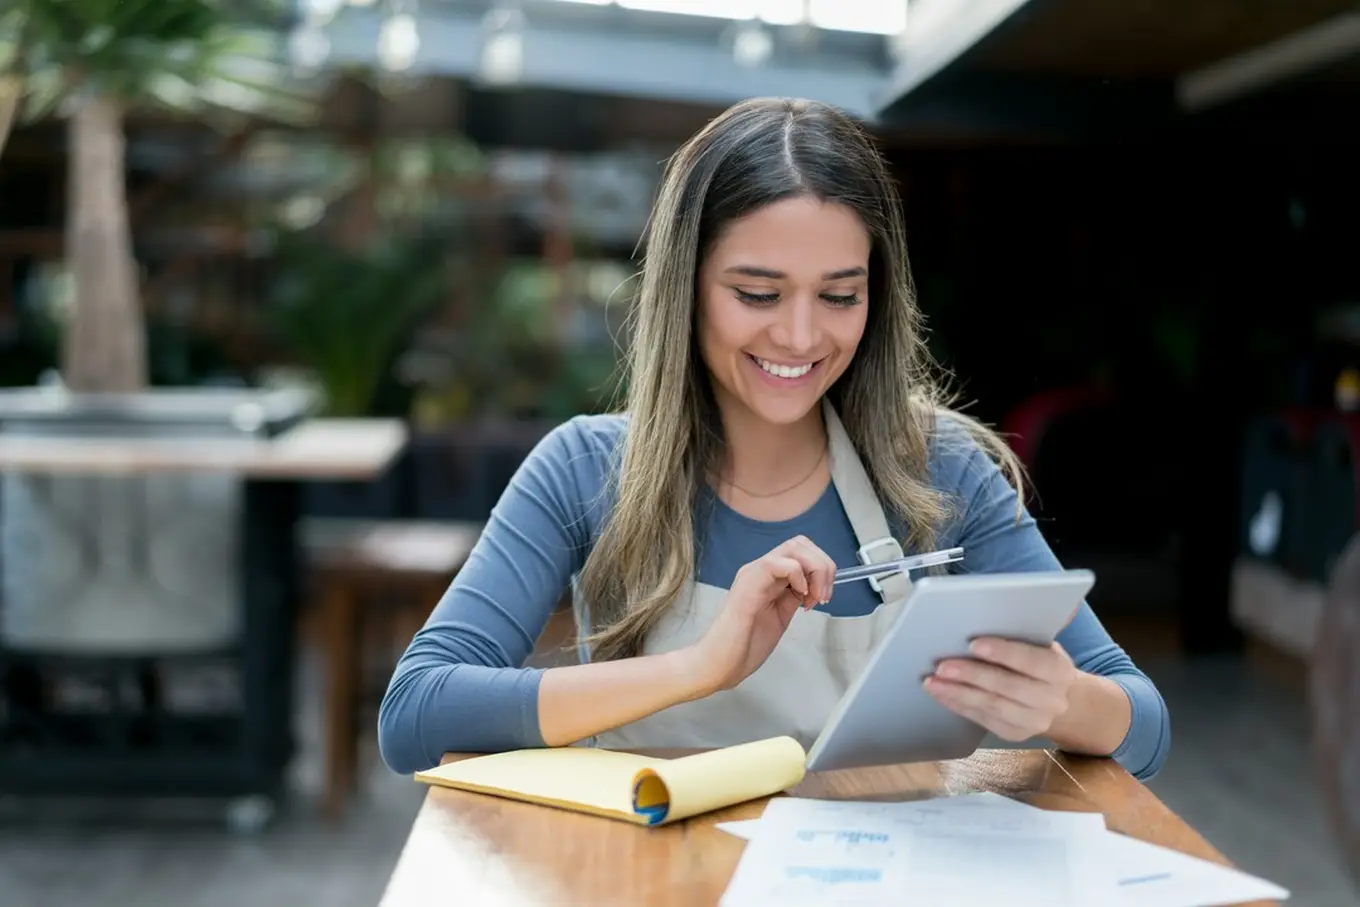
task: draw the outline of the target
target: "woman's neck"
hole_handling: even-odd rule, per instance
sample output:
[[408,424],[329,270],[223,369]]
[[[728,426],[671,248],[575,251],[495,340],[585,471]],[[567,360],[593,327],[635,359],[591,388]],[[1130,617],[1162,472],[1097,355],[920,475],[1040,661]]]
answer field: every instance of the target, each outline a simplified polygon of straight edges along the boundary
[[814,481],[827,473],[827,435],[820,408],[815,408],[804,418],[795,423],[777,426],[764,421],[743,408],[723,407],[722,417],[725,446],[718,480],[720,485],[734,488],[746,497],[764,498],[798,491],[815,485],[819,490],[825,481]]

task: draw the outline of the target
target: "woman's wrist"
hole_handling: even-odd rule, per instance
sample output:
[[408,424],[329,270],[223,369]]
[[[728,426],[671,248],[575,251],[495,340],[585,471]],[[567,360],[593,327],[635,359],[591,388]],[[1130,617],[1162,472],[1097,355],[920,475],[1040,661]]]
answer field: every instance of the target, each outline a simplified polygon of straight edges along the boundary
[[704,669],[702,653],[692,647],[667,652],[602,662],[551,668],[545,671],[539,687],[538,701],[540,733],[547,746],[567,745],[647,717],[668,707],[701,698],[710,692],[711,680]]
[[678,704],[704,698],[721,689],[718,680],[714,675],[711,662],[698,644],[691,645],[655,656],[664,666],[663,670],[670,677],[675,700],[672,704]]
[[1076,754],[1106,757],[1118,750],[1129,732],[1132,720],[1132,704],[1124,688],[1108,677],[1078,671],[1068,694],[1068,708],[1053,724],[1046,736],[1061,750]]

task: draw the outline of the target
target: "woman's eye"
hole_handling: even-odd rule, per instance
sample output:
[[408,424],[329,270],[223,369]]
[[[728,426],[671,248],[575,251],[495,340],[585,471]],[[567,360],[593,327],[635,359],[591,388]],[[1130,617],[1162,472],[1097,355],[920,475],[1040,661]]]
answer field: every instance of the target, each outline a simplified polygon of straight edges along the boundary
[[739,299],[746,303],[754,305],[768,305],[778,301],[778,293],[758,294],[750,293],[740,289],[736,289],[735,291]]
[[851,306],[856,305],[859,301],[858,295],[853,293],[848,295],[823,294],[823,299],[832,305],[841,306]]

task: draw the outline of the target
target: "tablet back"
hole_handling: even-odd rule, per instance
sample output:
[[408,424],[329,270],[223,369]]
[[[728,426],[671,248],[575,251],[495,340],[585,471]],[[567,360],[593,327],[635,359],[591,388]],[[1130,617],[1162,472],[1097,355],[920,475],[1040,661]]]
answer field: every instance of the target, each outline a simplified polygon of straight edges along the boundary
[[807,768],[812,771],[962,758],[972,754],[987,735],[985,729],[941,706],[921,685],[939,661],[951,657],[968,657],[969,641],[981,636],[994,636],[1048,645],[1075,614],[1095,581],[1088,569],[1049,572],[934,576],[917,579],[905,608],[838,705],[810,751]]

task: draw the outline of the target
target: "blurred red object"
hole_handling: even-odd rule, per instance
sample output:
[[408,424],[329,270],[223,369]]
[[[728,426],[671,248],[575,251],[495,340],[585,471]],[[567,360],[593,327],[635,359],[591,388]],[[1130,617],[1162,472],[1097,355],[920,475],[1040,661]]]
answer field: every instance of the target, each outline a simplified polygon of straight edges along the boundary
[[1046,430],[1058,419],[1079,410],[1107,405],[1114,401],[1115,395],[1106,389],[1090,387],[1068,387],[1042,391],[1029,398],[1009,412],[999,428],[1028,471],[1034,468],[1035,456]]

